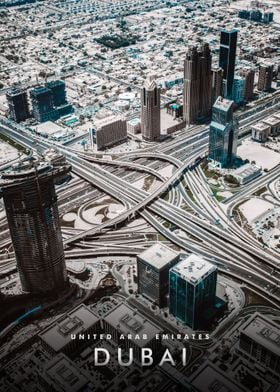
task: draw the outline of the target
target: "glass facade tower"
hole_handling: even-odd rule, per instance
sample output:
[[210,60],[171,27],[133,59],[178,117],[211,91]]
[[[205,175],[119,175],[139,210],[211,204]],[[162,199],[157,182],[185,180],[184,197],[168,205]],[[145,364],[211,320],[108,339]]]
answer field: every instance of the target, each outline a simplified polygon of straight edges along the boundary
[[214,307],[216,298],[217,268],[213,265],[196,255],[192,254],[181,261],[173,267],[171,269],[169,273],[169,310],[175,317],[195,330],[200,328],[201,322],[201,315],[204,310]]
[[223,98],[219,97],[213,106],[212,116],[212,120],[210,124],[209,139],[209,159],[215,162],[221,167],[230,167],[232,164],[237,151],[238,133],[238,128],[234,121],[233,116],[233,106],[234,102]]

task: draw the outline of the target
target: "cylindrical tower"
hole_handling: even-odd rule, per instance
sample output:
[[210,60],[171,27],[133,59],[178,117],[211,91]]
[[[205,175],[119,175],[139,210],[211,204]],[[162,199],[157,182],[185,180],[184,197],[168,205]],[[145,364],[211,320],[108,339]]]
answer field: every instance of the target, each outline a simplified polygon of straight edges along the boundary
[[67,278],[59,216],[54,181],[63,176],[71,170],[71,166],[67,164],[55,167],[45,163],[34,167],[30,164],[26,165],[20,164],[11,171],[2,174],[0,181],[0,194],[3,198],[12,241],[16,257],[18,270],[23,291],[29,292],[33,294],[56,292],[64,288],[67,284]]

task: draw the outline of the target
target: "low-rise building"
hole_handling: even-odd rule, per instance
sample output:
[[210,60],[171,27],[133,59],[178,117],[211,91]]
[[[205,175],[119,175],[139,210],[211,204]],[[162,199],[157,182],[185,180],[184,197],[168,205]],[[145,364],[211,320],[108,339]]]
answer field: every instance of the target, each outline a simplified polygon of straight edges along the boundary
[[267,369],[270,369],[280,380],[280,340],[279,325],[263,315],[262,314],[255,312],[242,327],[240,334],[240,341],[238,351],[249,360],[256,361],[258,362]]
[[105,332],[111,335],[113,340],[120,346],[123,346],[124,350],[128,351],[130,347],[133,348],[134,354],[134,359],[140,363],[141,358],[141,348],[152,348],[155,357],[159,354],[161,346],[160,339],[157,338],[162,331],[156,324],[146,318],[147,317],[137,310],[124,303],[120,303],[103,317],[103,324]]
[[89,381],[79,368],[67,357],[61,353],[54,357],[44,368],[43,372],[39,373],[39,381],[45,391],[52,392],[78,392],[85,391],[85,389],[89,383]]
[[252,139],[254,140],[262,143],[267,141],[270,133],[270,126],[267,124],[261,121],[256,124],[253,125],[251,129],[252,131]]
[[134,118],[128,121],[127,122],[127,132],[134,135],[140,133],[141,133],[141,122],[139,118]]
[[266,118],[263,121],[263,123],[267,124],[270,128],[270,135],[275,136],[276,136],[280,134],[280,115],[279,117],[273,116]]
[[61,352],[70,356],[74,354],[78,349],[82,347],[83,343],[87,341],[87,339],[79,339],[79,334],[89,334],[97,332],[99,329],[100,324],[99,319],[85,304],[81,304],[63,317],[57,320],[38,335],[44,348],[53,355]]
[[225,373],[218,367],[214,365],[210,362],[206,360],[202,366],[198,368],[190,378],[191,384],[197,391],[204,392],[212,391],[229,392],[233,392],[237,391],[244,392],[248,389],[243,388],[237,381],[233,379]]
[[232,172],[233,177],[238,181],[240,185],[243,185],[249,182],[257,177],[261,175],[261,168],[255,165],[251,164],[247,164],[243,165],[237,169]]

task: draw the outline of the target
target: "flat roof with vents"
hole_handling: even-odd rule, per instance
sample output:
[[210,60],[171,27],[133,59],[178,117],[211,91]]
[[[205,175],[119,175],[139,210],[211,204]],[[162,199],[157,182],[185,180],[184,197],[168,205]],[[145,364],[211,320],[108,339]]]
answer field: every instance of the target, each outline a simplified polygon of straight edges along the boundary
[[[139,334],[139,339],[133,341],[138,347],[146,347],[144,346],[156,336],[154,335],[161,333],[161,329],[144,315],[134,308],[125,303],[121,303],[113,309],[104,317],[104,321],[108,323],[122,334],[126,335],[130,334],[134,336]],[[146,333],[147,339],[142,338]]]
[[280,338],[279,325],[274,322],[270,319],[266,317],[261,314],[256,312],[249,319],[243,326],[241,330],[241,333],[247,336],[256,342],[275,354],[276,356],[280,357]]
[[84,333],[95,324],[99,321],[98,317],[85,305],[81,304],[70,312],[65,315],[57,320],[39,334],[40,338],[47,344],[55,351],[58,352],[64,348],[67,344],[71,342],[71,334],[75,334]]
[[161,243],[157,242],[139,255],[139,259],[140,259],[157,269],[159,270],[163,268],[173,261],[179,256],[179,253]]
[[199,256],[194,254],[185,256],[185,258],[175,265],[171,270],[175,272],[187,281],[193,284],[197,284],[198,283],[211,273],[218,269],[217,267]]

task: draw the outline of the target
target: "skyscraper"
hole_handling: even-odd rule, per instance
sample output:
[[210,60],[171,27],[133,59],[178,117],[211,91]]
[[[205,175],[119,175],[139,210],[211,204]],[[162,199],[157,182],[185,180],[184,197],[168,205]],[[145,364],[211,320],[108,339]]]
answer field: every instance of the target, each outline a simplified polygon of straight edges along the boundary
[[64,81],[60,80],[54,80],[56,81],[51,81],[47,83],[46,82],[46,87],[52,91],[53,99],[53,105],[56,107],[61,106],[67,104],[66,96],[65,83]]
[[23,291],[29,292],[33,294],[44,294],[50,292],[55,292],[65,287],[67,283],[67,278],[63,247],[54,181],[70,171],[70,165],[54,166],[44,163],[34,168],[30,163],[26,164],[21,163],[9,172],[3,172],[0,181],[0,196],[3,196],[10,233],[15,253],[20,278]]
[[253,97],[254,93],[254,84],[255,72],[253,69],[249,68],[250,69],[242,69],[239,74],[240,74],[241,78],[242,76],[245,80],[244,91],[244,100],[245,102],[249,102]]
[[32,102],[33,114],[36,120],[40,122],[44,122],[58,119],[58,112],[54,109],[53,96],[52,90],[49,89],[43,86],[39,86],[31,90],[30,93],[31,100]]
[[232,99],[232,91],[233,87],[235,66],[236,56],[237,40],[238,32],[236,29],[230,30],[232,31],[222,30],[221,33],[220,48],[219,61],[219,65],[223,70],[224,88],[223,95],[225,98]]
[[258,85],[257,87],[259,91],[269,91],[271,88],[273,76],[273,65],[271,64],[261,64],[259,68],[259,72]]
[[210,114],[211,110],[212,82],[212,73],[211,69],[212,59],[211,52],[208,44],[204,44],[200,50],[198,51],[197,47],[192,47],[187,53],[184,63],[184,108],[183,112],[187,125],[194,123],[199,120],[207,118]]
[[30,114],[28,104],[27,93],[17,88],[13,87],[7,92],[6,96],[9,109],[9,114],[10,118],[16,122],[20,122],[25,120],[30,117]]
[[160,136],[161,127],[160,112],[160,88],[157,87],[155,80],[150,77],[146,82],[143,87],[141,93],[141,130],[143,138],[148,141],[155,141],[159,140]]
[[240,104],[244,102],[245,83],[245,78],[244,78],[240,76],[235,76],[233,84],[232,96],[232,100],[237,104]]
[[212,69],[212,105],[214,104],[218,97],[222,95],[223,79],[223,69],[220,67],[216,67]]
[[219,97],[215,103],[213,107],[212,116],[212,120],[210,125],[209,138],[209,159],[217,164],[222,167],[229,167],[232,165],[234,157],[236,156],[238,136],[238,128],[234,122],[233,115],[233,106],[234,102],[221,97]]
[[161,307],[166,305],[166,298],[168,294],[169,282],[169,271],[172,266],[178,262],[179,258],[179,254],[173,250],[161,243],[155,243],[155,244],[140,254],[137,258],[137,266],[138,292]]
[[175,317],[194,329],[200,328],[202,319],[202,313],[207,309],[214,307],[216,299],[217,269],[216,267],[195,254],[187,256],[177,264],[171,268],[169,275],[169,310]]

